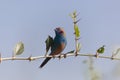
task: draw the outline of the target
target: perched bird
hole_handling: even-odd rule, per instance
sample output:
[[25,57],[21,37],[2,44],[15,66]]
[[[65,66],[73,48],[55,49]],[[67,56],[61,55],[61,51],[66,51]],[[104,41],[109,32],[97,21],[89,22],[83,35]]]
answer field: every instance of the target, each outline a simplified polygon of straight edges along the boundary
[[[60,54],[64,49],[65,48],[67,43],[65,31],[64,32],[63,28],[59,27],[55,29],[55,37],[53,41],[53,43],[51,47],[51,52],[52,53],[48,54],[52,56]],[[51,58],[52,57],[47,57],[49,58],[46,58],[40,66],[41,69]]]

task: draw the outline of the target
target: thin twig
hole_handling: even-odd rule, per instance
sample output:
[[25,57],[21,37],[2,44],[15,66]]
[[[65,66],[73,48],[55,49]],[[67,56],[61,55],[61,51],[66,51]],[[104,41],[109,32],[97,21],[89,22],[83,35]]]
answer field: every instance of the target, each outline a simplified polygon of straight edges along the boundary
[[[51,57],[53,58],[53,56],[52,56],[46,55],[48,56],[39,56],[31,57],[33,56],[27,57],[14,57],[14,60],[13,57],[9,57],[3,58],[1,56],[1,61],[15,60],[25,60],[32,61],[44,58]],[[59,58],[60,57],[61,58],[66,58],[72,56],[76,56],[76,54],[72,53],[66,53],[66,56],[65,54],[59,55],[55,55],[54,58]],[[114,56],[114,58],[110,56],[99,56],[99,58],[109,59],[114,60],[120,60],[120,58],[115,58]],[[78,56],[85,56],[92,57],[96,57],[96,55],[94,54],[88,54],[82,53],[78,53],[77,57]],[[64,57],[64,56],[65,56],[66,57]]]

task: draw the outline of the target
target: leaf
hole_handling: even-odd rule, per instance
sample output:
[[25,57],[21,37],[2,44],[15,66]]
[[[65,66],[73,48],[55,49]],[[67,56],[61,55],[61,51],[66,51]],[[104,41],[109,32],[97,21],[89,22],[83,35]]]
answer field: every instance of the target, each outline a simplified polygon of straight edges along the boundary
[[73,16],[76,17],[77,13],[76,9],[73,13]]
[[69,53],[74,53],[75,50],[71,50],[73,51],[66,52]]
[[119,48],[115,51],[115,53],[111,55],[114,56],[115,56],[120,53],[120,48]]
[[77,12],[75,10],[72,14],[69,14],[73,20],[74,19],[76,18],[76,14]]
[[116,52],[117,55],[120,51],[120,48],[118,48]]
[[79,26],[75,24],[74,27],[75,35],[76,37],[80,37],[80,32],[78,27]]
[[78,43],[77,45],[77,49],[79,52],[82,46],[81,43]]
[[24,44],[22,42],[18,42],[15,46],[14,51],[14,55],[19,55],[23,53],[24,51]]
[[52,45],[53,43],[53,38],[50,36],[49,35],[45,42],[46,44],[46,54]]
[[103,54],[105,50],[104,46],[105,48],[105,45],[104,45],[98,49],[97,52],[98,53]]

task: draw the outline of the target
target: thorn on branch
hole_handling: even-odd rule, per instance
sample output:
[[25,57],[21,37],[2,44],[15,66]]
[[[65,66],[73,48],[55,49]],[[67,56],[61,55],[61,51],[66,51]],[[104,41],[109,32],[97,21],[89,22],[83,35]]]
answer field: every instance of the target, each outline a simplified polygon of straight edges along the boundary
[[114,55],[112,55],[111,58],[111,60],[114,60]]
[[76,21],[72,23],[77,24],[81,19],[81,18]]
[[75,52],[75,57],[79,56],[78,55],[78,51]]
[[30,62],[33,60],[32,56],[29,56],[28,59]]

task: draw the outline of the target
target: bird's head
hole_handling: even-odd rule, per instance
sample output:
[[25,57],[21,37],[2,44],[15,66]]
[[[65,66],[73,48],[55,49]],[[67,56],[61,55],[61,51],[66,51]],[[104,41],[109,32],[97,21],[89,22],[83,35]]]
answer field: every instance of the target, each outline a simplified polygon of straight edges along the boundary
[[61,35],[66,36],[64,29],[61,27],[59,27],[55,29],[56,36],[57,35]]

